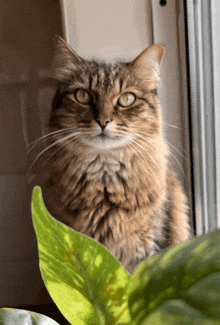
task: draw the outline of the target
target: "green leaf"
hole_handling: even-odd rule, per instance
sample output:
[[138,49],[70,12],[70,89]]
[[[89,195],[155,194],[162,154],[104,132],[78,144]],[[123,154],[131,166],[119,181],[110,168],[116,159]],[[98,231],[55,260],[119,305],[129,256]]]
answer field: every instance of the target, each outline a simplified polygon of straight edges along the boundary
[[200,237],[194,238],[187,242],[167,249],[140,263],[134,272],[128,287],[130,312],[132,316],[132,324],[177,325],[186,325],[187,324],[200,325],[220,324],[220,229],[215,230]]
[[130,324],[130,315],[128,307],[128,300],[126,292],[127,285],[131,275],[124,269],[116,258],[101,244],[95,240],[74,230],[53,218],[47,210],[44,204],[40,187],[35,187],[32,198],[32,215],[37,238],[41,273],[46,287],[52,298],[64,316],[70,323],[79,325],[84,324],[96,325],[103,324]]
[[50,318],[41,314],[25,310],[13,308],[0,308],[0,324],[3,325],[44,325],[59,325],[59,324]]

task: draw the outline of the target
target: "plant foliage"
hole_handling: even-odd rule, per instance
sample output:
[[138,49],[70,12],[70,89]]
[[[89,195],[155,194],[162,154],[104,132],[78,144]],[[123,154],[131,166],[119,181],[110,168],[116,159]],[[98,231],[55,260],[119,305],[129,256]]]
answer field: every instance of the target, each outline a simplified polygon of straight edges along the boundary
[[50,318],[41,314],[25,310],[13,308],[0,308],[0,324],[3,325],[59,325],[59,324]]
[[219,325],[220,317],[220,231],[216,229],[208,234],[192,239],[187,242],[174,247],[170,247],[152,257],[141,262],[131,276],[121,265],[115,257],[101,244],[95,240],[70,228],[52,217],[47,210],[44,204],[40,187],[35,187],[32,199],[32,212],[34,225],[37,237],[40,263],[40,268],[45,285],[52,298],[62,313],[71,324],[110,325],[116,324],[167,325],[183,325],[188,324],[197,325]]
[[128,302],[126,294],[126,288],[131,276],[121,265],[117,259],[102,245],[95,240],[74,230],[53,218],[46,209],[43,202],[40,188],[36,187],[33,194],[33,201],[32,210],[35,230],[37,235],[40,264],[40,268],[45,285],[52,298],[62,313],[71,324],[88,324],[93,325],[106,324],[126,324],[130,322],[130,316],[128,308]]

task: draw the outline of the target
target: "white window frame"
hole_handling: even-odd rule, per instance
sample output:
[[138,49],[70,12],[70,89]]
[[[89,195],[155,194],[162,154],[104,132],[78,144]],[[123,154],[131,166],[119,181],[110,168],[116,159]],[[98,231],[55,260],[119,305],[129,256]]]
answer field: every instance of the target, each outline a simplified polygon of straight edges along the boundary
[[[220,102],[220,98],[218,95],[218,90],[220,86],[220,74],[217,75],[217,66],[216,47],[220,48],[220,41],[217,41],[216,33],[217,33],[216,25],[217,21],[215,18],[216,3],[203,0],[186,0],[187,14],[188,39],[189,57],[189,65],[191,105],[192,131],[193,172],[194,176],[195,218],[196,216],[196,234],[200,235],[220,226],[220,195],[219,191],[220,181],[220,136],[218,127],[219,123],[220,113],[218,109]],[[218,5],[218,12],[220,12],[220,6]]]

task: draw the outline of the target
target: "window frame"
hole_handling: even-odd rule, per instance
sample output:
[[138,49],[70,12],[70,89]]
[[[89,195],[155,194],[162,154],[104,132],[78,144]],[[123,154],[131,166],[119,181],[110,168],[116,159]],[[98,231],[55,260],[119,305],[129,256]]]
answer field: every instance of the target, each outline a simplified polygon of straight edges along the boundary
[[218,82],[215,70],[215,66],[217,62],[216,57],[213,56],[213,43],[216,47],[216,40],[213,36],[213,8],[210,2],[199,0],[195,1],[191,0],[186,0],[187,27],[188,33],[189,78],[190,89],[191,113],[192,146],[193,162],[194,188],[196,232],[198,236],[220,226],[220,218],[219,211],[220,207],[216,202],[220,202],[219,193],[219,149],[220,143],[219,132],[217,129],[217,121],[219,121],[219,110],[217,113],[217,86]]

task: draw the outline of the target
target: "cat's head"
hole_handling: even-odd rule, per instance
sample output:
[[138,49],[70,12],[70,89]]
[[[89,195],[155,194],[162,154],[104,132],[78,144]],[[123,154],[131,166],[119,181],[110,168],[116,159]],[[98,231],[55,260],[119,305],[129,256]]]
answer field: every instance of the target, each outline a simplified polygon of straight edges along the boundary
[[146,138],[153,139],[161,136],[161,118],[159,105],[155,94],[155,90],[157,86],[159,69],[164,52],[164,47],[160,44],[153,45],[145,50],[133,61],[129,63],[121,62],[113,64],[108,64],[85,60],[79,57],[61,38],[57,37],[57,51],[55,59],[56,65],[56,77],[59,82],[59,87],[55,96],[51,115],[49,125],[51,131],[57,131],[62,130],[64,133],[58,132],[56,133],[66,139],[66,143],[77,142],[95,149],[99,151],[112,150],[127,147],[134,148],[137,141],[141,147]]

